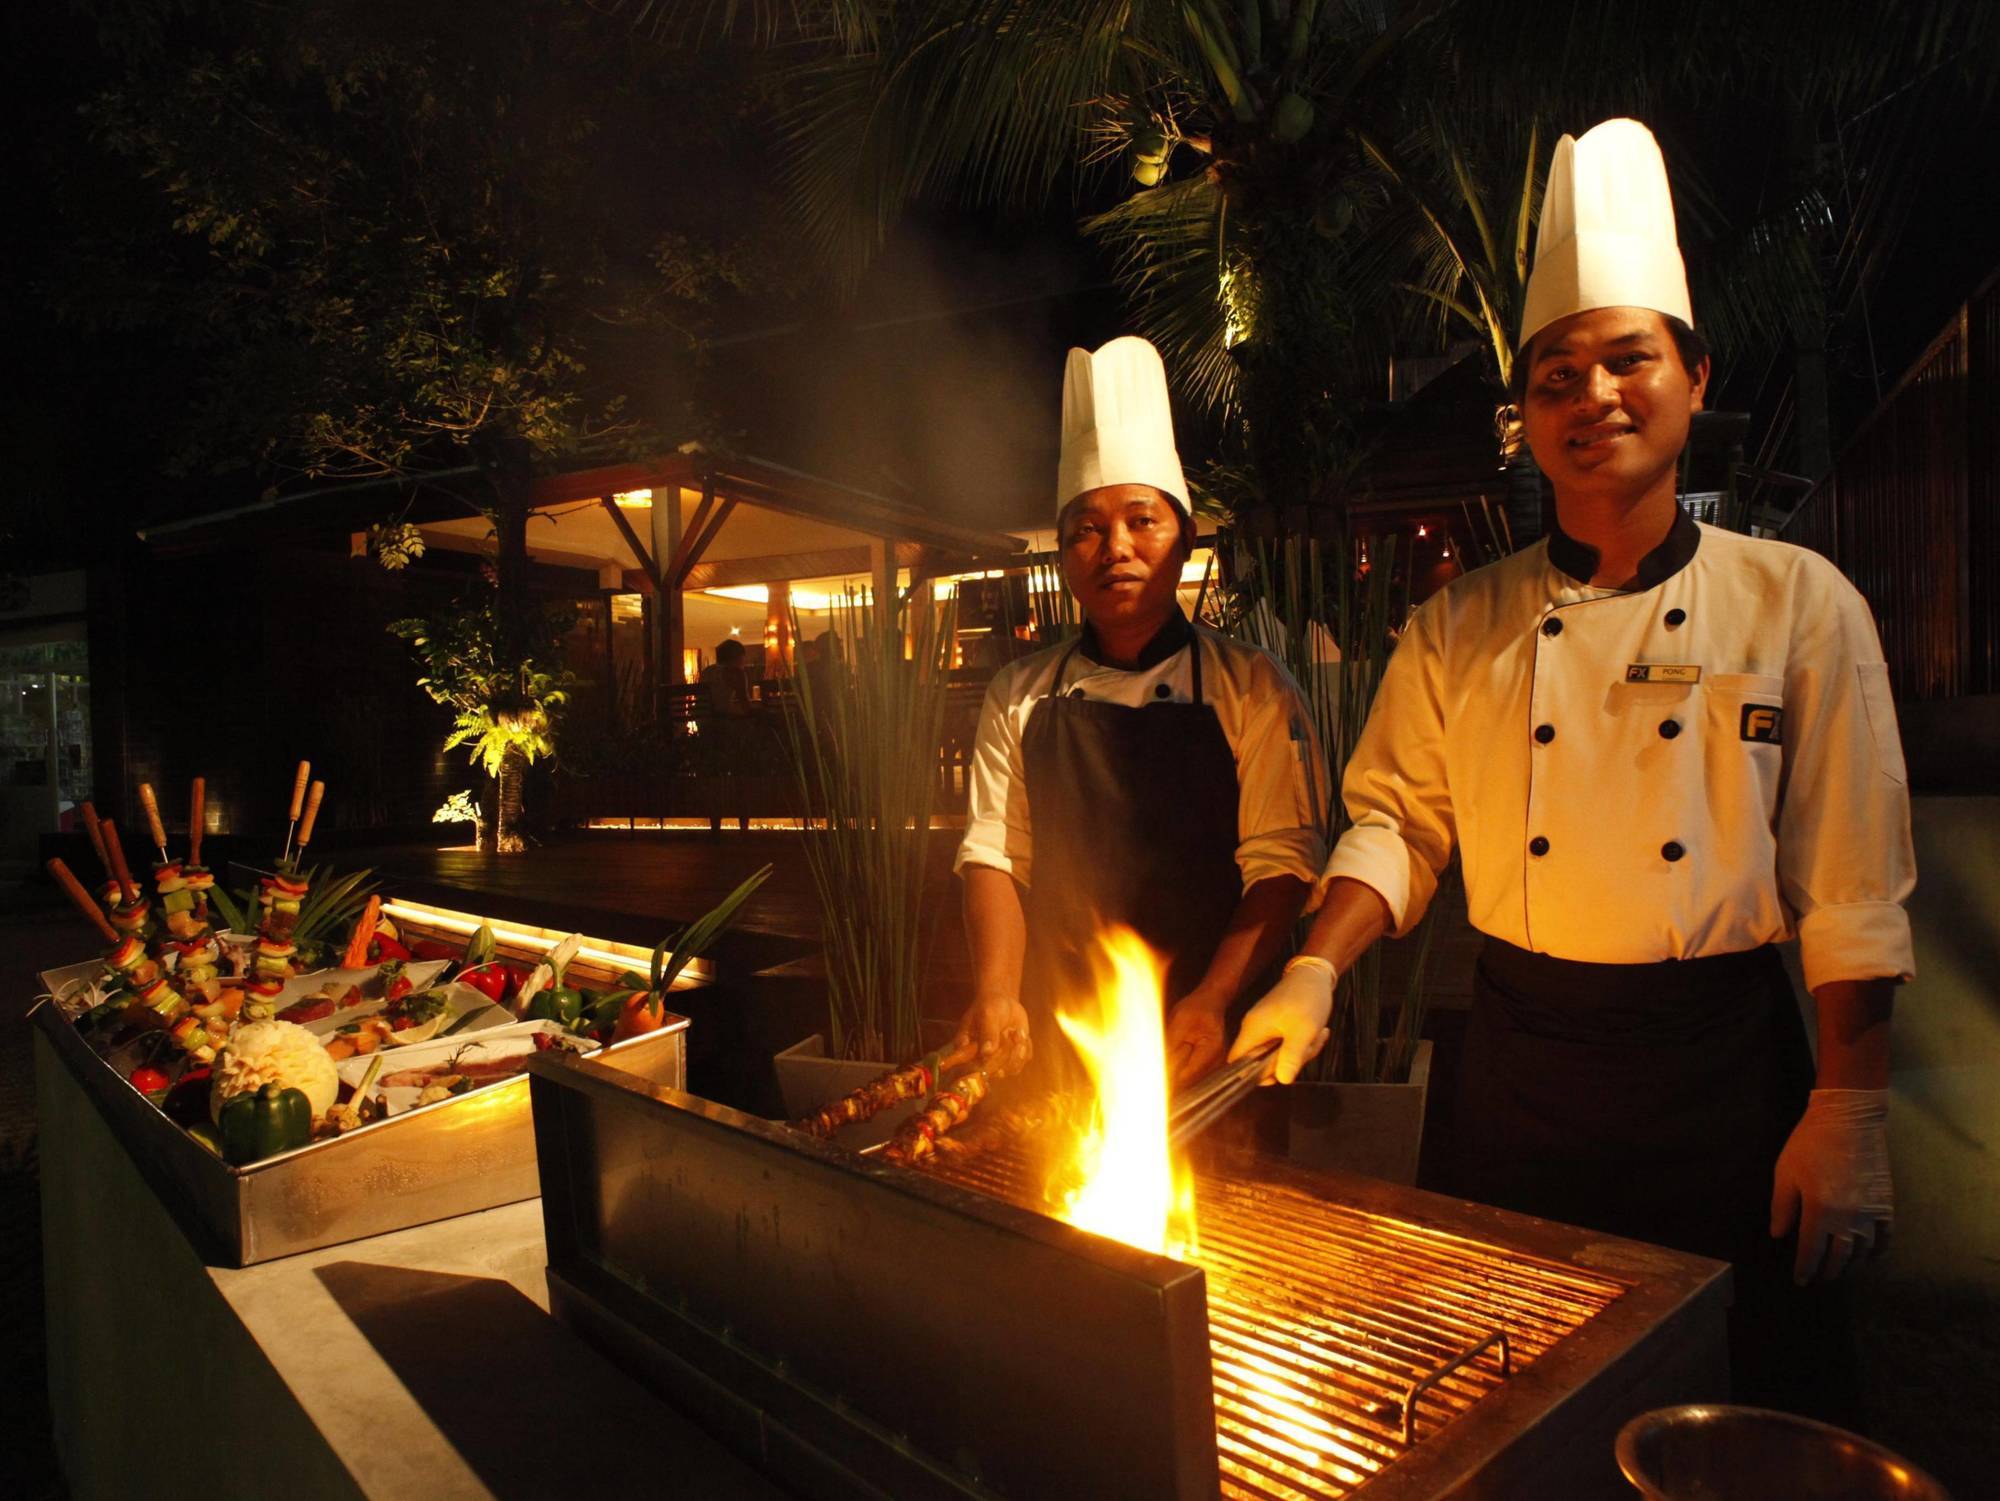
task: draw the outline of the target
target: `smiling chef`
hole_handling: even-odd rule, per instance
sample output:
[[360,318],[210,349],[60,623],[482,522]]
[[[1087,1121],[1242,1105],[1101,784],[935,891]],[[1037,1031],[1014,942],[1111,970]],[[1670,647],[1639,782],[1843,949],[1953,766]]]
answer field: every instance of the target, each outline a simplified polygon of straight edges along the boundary
[[1007,665],[990,684],[974,747],[966,831],[956,858],[974,970],[974,996],[961,1027],[989,1056],[1018,1067],[1050,1033],[1050,1010],[1094,985],[1090,964],[1103,929],[1114,923],[1134,929],[1166,963],[1167,1057],[1179,1078],[1197,1077],[1222,1060],[1230,1008],[1260,989],[1323,866],[1320,756],[1300,689],[1271,655],[1190,623],[1176,598],[1195,528],[1174,438],[1163,362],[1149,342],[1124,336],[1093,352],[1072,349],[1065,369],[1057,505],[1061,570],[1087,621],[1079,638]]
[[[1892,1218],[1885,1104],[1893,988],[1914,973],[1905,901],[1915,882],[1905,771],[1883,655],[1867,605],[1819,554],[1696,524],[1677,503],[1677,465],[1711,370],[1693,319],[1662,155],[1645,126],[1615,119],[1558,144],[1546,190],[1515,373],[1529,443],[1556,496],[1557,528],[1547,540],[1457,581],[1420,609],[1395,652],[1342,790],[1352,820],[1325,868],[1326,896],[1305,950],[1246,1018],[1234,1051],[1281,1036],[1276,1078],[1289,1079],[1323,1039],[1334,978],[1383,933],[1406,934],[1421,918],[1454,845],[1461,849],[1470,920],[1483,933],[1459,1099],[1464,1193],[1501,1206],[1731,1260],[1737,1269],[1731,1355],[1738,1397],[1846,1413],[1840,1323],[1831,1300],[1791,1285],[1837,1279],[1876,1245]],[[1818,1016],[1817,1088],[1795,997],[1775,944],[1796,935]]]

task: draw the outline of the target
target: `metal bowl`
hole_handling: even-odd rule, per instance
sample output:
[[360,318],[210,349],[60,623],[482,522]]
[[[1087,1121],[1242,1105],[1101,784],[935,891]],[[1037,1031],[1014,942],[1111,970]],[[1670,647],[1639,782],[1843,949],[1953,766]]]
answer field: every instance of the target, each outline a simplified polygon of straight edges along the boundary
[[1882,1446],[1836,1427],[1782,1412],[1744,1406],[1701,1404],[1658,1409],[1631,1419],[1618,1434],[1615,1453],[1624,1476],[1650,1501],[1839,1501],[1949,1501],[1948,1493],[1935,1480]]

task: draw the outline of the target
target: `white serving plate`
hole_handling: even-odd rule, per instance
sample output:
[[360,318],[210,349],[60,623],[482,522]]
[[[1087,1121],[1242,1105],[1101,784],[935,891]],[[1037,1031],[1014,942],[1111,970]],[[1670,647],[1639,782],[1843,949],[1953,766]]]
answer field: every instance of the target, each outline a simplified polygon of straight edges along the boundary
[[[464,1034],[382,1051],[379,1055],[360,1055],[339,1061],[336,1067],[344,1083],[357,1088],[377,1056],[384,1058],[380,1075],[368,1093],[382,1103],[389,1119],[415,1110],[423,1085],[384,1086],[381,1079],[406,1070],[443,1064],[460,1054],[465,1062],[482,1062],[537,1053],[536,1035],[548,1035],[557,1039],[557,1045],[581,1052],[578,1042],[553,1021],[535,1020],[481,1030],[471,1037]],[[454,1096],[437,1104],[448,1104],[462,1096]],[[480,1085],[468,1093],[490,1086]]]

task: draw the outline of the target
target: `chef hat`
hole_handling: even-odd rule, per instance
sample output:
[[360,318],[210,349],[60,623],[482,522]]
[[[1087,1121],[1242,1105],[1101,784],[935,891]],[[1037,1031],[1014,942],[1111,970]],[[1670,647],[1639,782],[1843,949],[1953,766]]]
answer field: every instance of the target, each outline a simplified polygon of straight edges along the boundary
[[1094,352],[1072,347],[1067,358],[1063,392],[1061,449],[1058,472],[1057,515],[1079,494],[1105,486],[1130,483],[1148,484],[1166,494],[1185,517],[1192,514],[1188,494],[1176,449],[1164,367],[1158,352],[1144,339],[1127,335],[1113,340]]
[[1556,146],[1543,200],[1534,265],[1527,283],[1520,346],[1553,322],[1576,313],[1607,307],[1630,306],[1652,309],[1692,326],[1693,318],[1684,265],[1678,249],[1674,212],[1663,158],[1653,134],[1636,120],[1612,119],[1575,138],[1564,135]]

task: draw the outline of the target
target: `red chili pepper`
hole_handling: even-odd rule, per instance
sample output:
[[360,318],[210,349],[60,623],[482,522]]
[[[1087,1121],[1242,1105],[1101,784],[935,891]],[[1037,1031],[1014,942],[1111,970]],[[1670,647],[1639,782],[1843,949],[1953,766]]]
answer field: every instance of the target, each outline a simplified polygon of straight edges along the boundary
[[165,1091],[171,1082],[168,1076],[160,1069],[150,1066],[140,1066],[130,1074],[129,1081],[134,1088],[143,1094],[152,1094]]
[[432,939],[421,939],[409,947],[410,957],[426,961],[442,959],[455,960],[460,957],[460,949]]
[[378,935],[373,941],[373,956],[376,962],[407,961],[412,957],[411,950],[395,939]]

